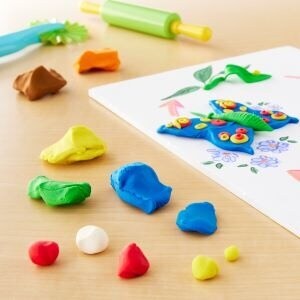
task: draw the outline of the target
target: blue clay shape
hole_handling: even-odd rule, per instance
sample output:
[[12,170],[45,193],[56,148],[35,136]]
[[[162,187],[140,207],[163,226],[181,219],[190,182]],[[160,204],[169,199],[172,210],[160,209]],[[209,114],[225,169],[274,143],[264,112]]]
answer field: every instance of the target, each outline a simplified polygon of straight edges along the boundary
[[[268,125],[272,127],[273,129],[277,129],[285,126],[290,123],[298,123],[300,119],[293,117],[289,116],[282,112],[275,110],[271,112],[262,109],[260,110],[256,110],[237,102],[229,100],[231,102],[235,104],[235,105],[234,109],[233,107],[228,108],[234,112],[245,111],[249,113],[252,113],[260,117],[266,121]],[[221,113],[226,112],[226,103],[225,106],[226,100],[223,100],[219,99],[217,100],[211,100],[209,103],[210,105],[216,113]],[[282,114],[285,116],[282,118],[278,117],[276,118],[277,113],[278,114]],[[275,114],[275,119],[274,117]]]
[[[172,123],[165,125],[160,126],[157,131],[158,133],[190,138],[197,139],[205,139],[209,141],[218,147],[225,150],[234,151],[244,152],[253,155],[254,151],[251,145],[254,139],[254,132],[252,128],[245,127],[238,124],[234,122],[229,122],[217,120],[204,119],[194,118],[178,118]],[[241,129],[242,127],[247,133],[247,140],[242,143],[234,143],[229,137],[236,134],[237,130]],[[188,121],[185,125],[181,127],[175,125],[182,119]],[[228,139],[224,140],[219,136],[223,133],[227,133]],[[222,122],[218,125],[218,121]]]
[[169,203],[172,188],[163,184],[159,181],[158,177],[154,170],[149,166],[140,162],[133,162],[125,165],[114,171],[111,175],[111,185],[118,195],[124,202],[140,209],[146,213],[149,214]]
[[187,206],[184,210],[180,211],[177,217],[176,224],[182,231],[193,232],[197,232],[201,234],[210,235],[214,233],[217,229],[217,220],[214,207],[211,203],[207,202],[202,202],[198,203],[193,203]]

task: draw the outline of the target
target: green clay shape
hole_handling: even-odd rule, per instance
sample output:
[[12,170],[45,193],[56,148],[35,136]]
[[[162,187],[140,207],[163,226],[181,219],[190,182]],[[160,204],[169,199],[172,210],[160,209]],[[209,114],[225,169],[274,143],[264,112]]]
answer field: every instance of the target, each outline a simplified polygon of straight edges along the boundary
[[247,68],[236,65],[231,64],[227,64],[225,68],[224,76],[220,76],[212,78],[203,88],[205,90],[210,90],[216,87],[220,83],[224,81],[231,75],[236,75],[245,82],[248,83],[253,83],[261,81],[266,80],[272,77],[271,75],[267,74],[255,74],[251,72],[248,71]]
[[86,198],[90,196],[91,192],[91,187],[89,183],[83,182],[69,182],[57,181],[51,180],[44,176],[38,176],[31,181],[28,186],[28,194],[31,198],[36,199],[42,199],[47,205],[52,206],[69,205],[82,203]]
[[40,199],[42,198],[40,194],[40,185],[45,182],[49,181],[49,179],[45,176],[37,176],[37,177],[30,181],[28,185],[28,196],[33,199]]
[[219,119],[227,121],[232,121],[244,126],[249,127],[255,130],[256,131],[271,131],[274,129],[270,126],[259,117],[252,113],[244,112],[229,112],[227,113],[219,114],[215,114],[211,113],[208,117],[212,119]]
[[[72,23],[68,21],[65,21],[63,25],[64,25],[64,27],[60,29],[49,31],[44,33],[39,36],[40,42],[47,45],[64,45],[74,43],[78,43],[83,42],[88,39],[88,31],[86,27],[77,23]],[[51,23],[47,20],[43,20],[45,21],[37,21],[31,22],[31,26],[36,26]]]

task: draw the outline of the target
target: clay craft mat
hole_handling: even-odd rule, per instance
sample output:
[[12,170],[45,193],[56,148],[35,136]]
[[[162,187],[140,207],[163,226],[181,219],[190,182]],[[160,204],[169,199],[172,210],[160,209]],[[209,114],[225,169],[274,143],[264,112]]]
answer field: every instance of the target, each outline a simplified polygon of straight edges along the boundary
[[[300,124],[291,124],[271,132],[256,132],[253,144],[254,155],[223,150],[204,140],[178,137],[157,133],[157,129],[162,125],[170,122],[180,116],[191,118],[196,116],[190,112],[206,114],[213,111],[208,102],[214,99],[230,99],[244,104],[255,109],[278,110],[300,119],[300,50],[292,47],[286,46],[203,64],[188,67],[158,74],[96,87],[89,90],[89,96],[149,136],[188,163],[296,235],[300,237]],[[237,76],[233,75],[214,89],[207,91],[201,88],[196,91],[162,100],[163,99],[186,87],[204,85],[192,75],[197,71],[212,66],[213,74],[223,70],[227,64],[236,64],[242,66],[249,66],[249,71],[259,70],[263,73],[271,74],[273,78],[257,83],[247,84],[241,81]]]

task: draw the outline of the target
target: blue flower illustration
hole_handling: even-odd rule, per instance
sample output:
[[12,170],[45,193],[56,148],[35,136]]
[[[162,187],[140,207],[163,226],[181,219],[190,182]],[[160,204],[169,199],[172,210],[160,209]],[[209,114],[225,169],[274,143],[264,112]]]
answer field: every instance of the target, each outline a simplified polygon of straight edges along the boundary
[[231,163],[236,161],[238,157],[238,154],[228,151],[224,151],[216,149],[207,149],[208,152],[212,155],[212,159],[216,161],[221,161]]
[[267,106],[267,110],[268,109],[272,111],[280,111],[284,108],[282,106],[275,104],[271,104]]
[[285,142],[283,142],[272,140],[266,140],[258,143],[257,149],[263,152],[267,152],[280,153],[284,151],[287,151],[289,147],[289,144]]
[[278,159],[274,157],[269,157],[264,155],[260,155],[260,156],[252,158],[250,162],[252,165],[256,165],[263,168],[272,167],[277,167],[279,163]]

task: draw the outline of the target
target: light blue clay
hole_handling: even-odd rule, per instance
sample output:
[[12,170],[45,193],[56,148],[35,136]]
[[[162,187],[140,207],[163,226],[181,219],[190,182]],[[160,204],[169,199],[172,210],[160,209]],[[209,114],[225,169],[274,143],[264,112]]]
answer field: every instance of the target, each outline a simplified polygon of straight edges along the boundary
[[207,202],[202,202],[198,203],[193,203],[188,205],[184,210],[180,211],[177,217],[176,224],[182,231],[193,232],[197,232],[201,234],[210,235],[214,233],[217,229],[217,220],[214,207],[211,203]]
[[116,192],[120,199],[126,203],[138,208],[148,214],[152,213],[158,209],[164,206],[169,202],[172,190],[172,188],[161,183],[158,178],[154,170],[149,166],[140,162],[134,162],[122,166],[111,174],[111,185]]

